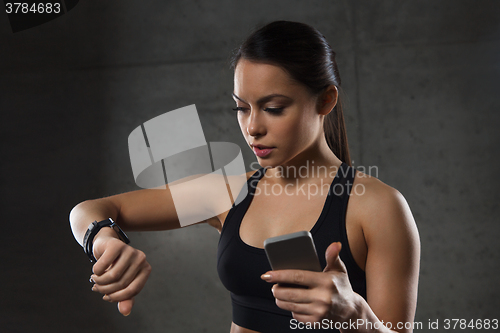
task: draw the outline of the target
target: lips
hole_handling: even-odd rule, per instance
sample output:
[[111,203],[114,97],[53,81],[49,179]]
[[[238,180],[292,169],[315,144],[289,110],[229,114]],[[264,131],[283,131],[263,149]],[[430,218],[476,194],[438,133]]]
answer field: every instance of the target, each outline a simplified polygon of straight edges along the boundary
[[254,152],[257,156],[262,158],[268,155],[273,151],[274,147],[267,146],[259,144],[255,145],[251,145]]
[[272,147],[259,144],[255,144],[257,145],[251,145],[253,149],[255,147],[259,149],[269,149],[274,147]]

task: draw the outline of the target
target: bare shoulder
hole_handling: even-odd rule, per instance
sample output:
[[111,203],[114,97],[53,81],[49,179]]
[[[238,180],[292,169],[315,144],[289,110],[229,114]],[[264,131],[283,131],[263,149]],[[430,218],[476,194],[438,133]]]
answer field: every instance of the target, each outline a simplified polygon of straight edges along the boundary
[[386,204],[394,204],[398,201],[406,201],[402,195],[398,190],[383,182],[374,176],[368,175],[360,171],[356,170],[356,177],[353,185],[354,191],[351,191],[351,200],[354,196],[358,202],[362,204],[364,209],[378,209],[378,210],[386,208]]
[[365,266],[367,293],[367,301],[378,318],[387,322],[413,322],[417,297],[420,254],[420,242],[417,228],[409,206],[405,198],[399,191],[376,178],[358,171],[353,186],[358,186],[357,190],[351,191],[349,205],[354,204],[351,208],[355,221],[360,224],[367,249]]
[[216,199],[213,201],[213,205],[216,216],[210,219],[205,221],[211,226],[215,228],[220,232],[221,232],[224,222],[229,212],[231,205],[227,205],[227,200],[217,200],[218,197],[223,198],[221,197],[228,198],[228,193],[232,194],[231,195],[231,204],[234,202],[245,185],[247,181],[257,170],[253,170],[241,175],[228,175],[226,181],[225,179],[226,185],[222,191],[225,193],[222,193],[218,196],[211,196]]
[[[237,198],[242,189],[246,186],[247,182],[253,174],[257,172],[259,170],[253,170],[251,171],[244,173],[246,174],[236,175],[228,175],[227,177],[227,181],[226,183],[228,191],[230,191],[232,198],[232,203]],[[228,212],[229,209],[224,210]]]
[[247,180],[250,179],[251,176],[255,174],[255,173],[259,171],[260,170],[252,170],[246,173]]
[[386,184],[377,178],[366,174],[357,170],[355,179],[349,200],[353,207],[352,214],[356,222],[360,224],[364,234],[368,246],[372,239],[386,235],[397,234],[402,232],[417,235],[416,225],[408,203],[402,194],[396,189]]
[[246,174],[238,175],[228,175],[227,178],[227,182],[229,186],[234,187],[230,190],[234,191],[234,189],[238,189],[241,190],[246,183],[258,170],[251,170],[251,171],[244,173]]

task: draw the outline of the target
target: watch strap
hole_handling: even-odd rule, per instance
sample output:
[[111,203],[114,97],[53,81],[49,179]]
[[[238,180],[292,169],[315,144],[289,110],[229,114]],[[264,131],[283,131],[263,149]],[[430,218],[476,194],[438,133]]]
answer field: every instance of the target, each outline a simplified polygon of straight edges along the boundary
[[84,251],[92,263],[95,263],[97,260],[93,254],[93,241],[97,233],[104,227],[111,227],[117,234],[120,240],[121,240],[127,244],[131,242],[130,241],[127,236],[119,226],[110,218],[99,222],[95,221],[90,224],[85,234],[83,241],[83,247]]

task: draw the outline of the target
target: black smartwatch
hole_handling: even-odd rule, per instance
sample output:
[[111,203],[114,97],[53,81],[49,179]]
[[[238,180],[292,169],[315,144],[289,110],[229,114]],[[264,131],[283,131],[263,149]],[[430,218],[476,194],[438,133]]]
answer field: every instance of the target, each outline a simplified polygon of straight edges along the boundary
[[120,240],[121,240],[127,244],[131,242],[130,241],[127,236],[117,224],[110,218],[99,222],[95,221],[90,224],[86,233],[83,240],[83,247],[84,251],[88,257],[91,262],[94,263],[98,260],[93,256],[93,242],[95,235],[99,232],[101,228],[106,227],[111,227],[117,234]]

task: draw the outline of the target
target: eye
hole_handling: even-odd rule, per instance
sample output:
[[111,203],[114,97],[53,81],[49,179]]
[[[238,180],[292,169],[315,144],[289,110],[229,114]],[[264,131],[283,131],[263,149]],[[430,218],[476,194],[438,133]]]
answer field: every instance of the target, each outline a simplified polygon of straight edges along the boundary
[[[283,111],[284,107],[280,107],[282,108],[264,108],[263,111],[265,111],[275,115],[281,114]],[[234,111],[246,112],[248,109],[249,108],[241,107],[237,107],[232,109]]]
[[272,114],[280,114],[282,113],[284,108],[282,107],[280,108],[266,108],[263,110]]
[[241,107],[237,107],[232,109],[234,111],[236,111],[245,112],[246,110],[246,108]]

